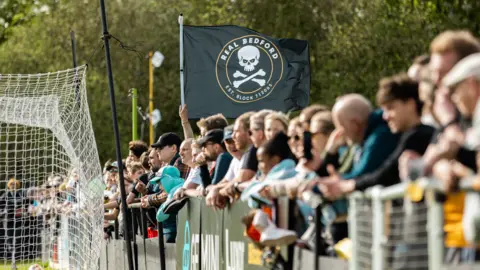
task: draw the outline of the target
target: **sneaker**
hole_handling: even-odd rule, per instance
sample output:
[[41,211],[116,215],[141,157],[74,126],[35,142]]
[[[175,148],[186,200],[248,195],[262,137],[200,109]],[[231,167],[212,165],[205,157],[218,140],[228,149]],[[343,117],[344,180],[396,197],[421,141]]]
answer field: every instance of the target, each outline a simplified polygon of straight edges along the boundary
[[260,243],[266,246],[276,246],[289,245],[293,243],[297,240],[297,234],[293,231],[278,228],[271,222],[266,213],[261,211],[257,211],[255,215],[252,223],[255,228],[261,233],[260,239]]

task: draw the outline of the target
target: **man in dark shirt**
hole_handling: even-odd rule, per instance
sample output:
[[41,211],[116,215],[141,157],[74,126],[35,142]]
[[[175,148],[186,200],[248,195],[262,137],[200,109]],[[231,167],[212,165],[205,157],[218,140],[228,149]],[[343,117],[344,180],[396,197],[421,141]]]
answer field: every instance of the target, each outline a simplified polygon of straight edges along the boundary
[[[157,142],[151,145],[153,149],[152,151],[156,153],[159,159],[157,160],[150,159],[151,163],[153,161],[156,163],[163,163],[163,165],[170,165],[176,167],[180,172],[181,178],[185,179],[188,175],[190,168],[181,162],[179,151],[182,141],[179,136],[174,133],[166,133],[159,137]],[[142,207],[154,206],[157,207],[163,203],[167,198],[167,194],[159,189],[157,185],[147,185],[147,192],[148,196],[144,196],[141,201],[142,201]],[[160,164],[155,164],[152,166],[152,170],[157,170],[161,167]]]
[[343,180],[331,169],[331,175],[328,179],[324,179],[319,182],[319,187],[325,197],[332,199],[340,197],[355,190],[364,190],[369,187],[377,185],[388,186],[398,183],[400,179],[398,168],[398,159],[404,150],[416,151],[420,155],[424,153],[430,142],[434,131],[432,127],[421,124],[421,118],[422,104],[418,96],[418,83],[413,81],[405,73],[381,80],[379,90],[377,93],[377,102],[383,111],[383,117],[387,122],[392,133],[403,133],[401,137],[400,141],[395,150],[382,164],[379,168],[370,173],[364,174],[351,179]]
[[180,172],[181,178],[186,179],[189,171],[189,167],[183,164],[180,157],[179,152],[180,146],[182,141],[178,135],[174,133],[170,132],[164,134],[159,138],[157,142],[151,145],[152,148],[155,148],[156,151],[160,160],[165,165],[170,165],[176,167]]
[[229,167],[232,160],[232,156],[227,152],[225,146],[222,141],[223,139],[223,129],[213,129],[215,130],[208,131],[198,142],[207,161],[215,161],[215,167],[213,171],[209,172],[207,164],[201,165],[200,168],[201,172],[200,173],[202,180],[204,188],[205,187],[211,184],[216,184],[220,182],[224,177],[227,172]]

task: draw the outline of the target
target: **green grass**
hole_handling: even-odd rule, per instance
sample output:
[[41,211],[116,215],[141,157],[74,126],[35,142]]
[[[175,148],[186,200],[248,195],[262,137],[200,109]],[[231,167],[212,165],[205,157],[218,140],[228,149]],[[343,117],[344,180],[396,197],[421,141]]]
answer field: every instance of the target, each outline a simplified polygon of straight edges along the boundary
[[[36,263],[43,267],[46,270],[53,270],[53,268],[49,268],[48,266],[48,262],[43,263],[40,261],[35,261],[31,260],[33,261],[24,261],[16,262],[17,270],[28,270],[28,269],[31,265]],[[11,261],[0,261],[0,270],[11,270]]]

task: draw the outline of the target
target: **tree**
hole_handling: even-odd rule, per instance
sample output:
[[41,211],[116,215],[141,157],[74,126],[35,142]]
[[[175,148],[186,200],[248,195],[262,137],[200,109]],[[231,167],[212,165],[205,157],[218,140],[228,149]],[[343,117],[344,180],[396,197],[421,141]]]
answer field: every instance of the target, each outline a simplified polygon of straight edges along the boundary
[[[148,103],[148,63],[145,57],[149,51],[160,50],[166,57],[162,67],[155,70],[155,106],[162,111],[163,120],[157,130],[157,134],[167,131],[175,131],[181,134],[181,125],[177,114],[179,102],[179,49],[177,15],[181,12],[185,13],[185,24],[200,25],[234,24],[251,28],[274,37],[288,37],[308,40],[311,48],[311,103],[332,104],[337,96],[349,92],[362,93],[373,99],[378,80],[383,76],[405,71],[414,57],[427,52],[429,43],[436,34],[447,29],[466,28],[478,35],[478,22],[480,18],[480,2],[473,0],[439,0],[431,1],[409,0],[358,0],[354,1],[326,0],[268,1],[250,0],[234,1],[212,0],[173,1],[169,0],[107,0],[109,31],[128,48],[134,48],[136,52],[123,49],[117,39],[112,39],[112,59],[123,151],[125,155],[131,132],[129,88],[139,88],[139,104],[145,107]],[[97,0],[71,1],[66,0],[34,1],[8,1],[9,12],[0,11],[0,18],[12,18],[19,14],[16,18],[24,18],[9,26],[7,32],[0,37],[0,73],[34,73],[72,68],[69,30],[76,31],[79,64],[87,63],[89,67],[87,81],[89,103],[98,148],[101,160],[105,160],[115,155],[104,56],[102,48],[99,6]],[[32,13],[32,2],[47,5],[49,9],[42,13]]]

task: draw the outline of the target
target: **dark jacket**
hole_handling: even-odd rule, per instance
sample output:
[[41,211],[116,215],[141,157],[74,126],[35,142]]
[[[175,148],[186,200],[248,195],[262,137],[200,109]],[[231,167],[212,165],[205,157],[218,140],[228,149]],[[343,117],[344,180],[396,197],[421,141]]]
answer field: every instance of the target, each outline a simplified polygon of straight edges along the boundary
[[[354,159],[351,170],[342,175],[344,179],[351,179],[356,178],[364,174],[372,172],[381,166],[382,164],[390,155],[395,149],[399,141],[400,134],[393,134],[390,130],[387,123],[382,117],[383,111],[381,110],[374,110],[369,116],[367,127],[364,139],[359,148]],[[339,161],[339,153],[335,154],[327,154],[321,167],[318,171],[319,175],[325,174],[327,165],[332,164],[337,168],[340,166]]]

